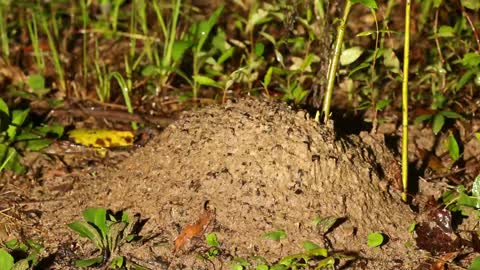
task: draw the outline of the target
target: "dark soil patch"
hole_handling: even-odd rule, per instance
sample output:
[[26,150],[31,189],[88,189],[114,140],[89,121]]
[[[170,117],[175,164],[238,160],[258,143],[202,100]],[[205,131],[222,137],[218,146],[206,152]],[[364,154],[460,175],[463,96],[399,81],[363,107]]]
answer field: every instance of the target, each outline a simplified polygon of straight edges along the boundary
[[[225,269],[230,256],[247,258],[254,255],[262,255],[272,263],[283,256],[302,252],[302,241],[309,240],[333,250],[357,255],[358,259],[343,269],[414,269],[422,259],[421,251],[406,247],[406,243],[413,243],[412,234],[406,231],[415,217],[407,205],[402,204],[392,182],[396,179],[390,168],[396,160],[385,147],[383,140],[364,133],[337,139],[331,127],[320,126],[303,112],[294,112],[282,104],[247,99],[242,101],[186,113],[146,146],[127,158],[114,169],[101,170],[95,177],[85,177],[74,183],[74,189],[55,201],[39,204],[37,209],[44,212],[38,221],[39,232],[50,252],[58,252],[54,262],[56,269],[67,269],[74,249],[76,255],[91,256],[88,246],[64,225],[81,218],[81,213],[86,207],[93,206],[139,213],[147,220],[141,233],[148,240],[136,245],[123,245],[121,252],[132,260],[155,269],[212,269],[212,264],[197,260],[196,254],[204,245],[204,240],[194,239],[179,252],[173,254],[173,242],[183,228],[199,219],[206,203],[216,214],[206,231],[217,233],[225,255],[213,263]],[[324,236],[311,223],[317,216],[343,218],[343,222]],[[380,232],[388,236],[389,241],[380,248],[367,247],[367,235],[372,232]],[[264,233],[278,229],[285,230],[288,237],[277,242],[261,237]]]

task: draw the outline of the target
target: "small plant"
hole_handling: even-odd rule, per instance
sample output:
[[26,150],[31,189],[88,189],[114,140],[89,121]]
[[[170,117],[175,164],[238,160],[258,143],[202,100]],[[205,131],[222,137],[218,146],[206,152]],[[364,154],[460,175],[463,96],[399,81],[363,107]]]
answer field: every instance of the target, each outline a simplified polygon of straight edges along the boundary
[[22,173],[26,170],[20,161],[21,158],[18,150],[25,148],[35,151],[38,151],[48,146],[53,141],[47,137],[59,138],[63,133],[63,127],[59,125],[46,125],[34,127],[32,123],[28,121],[29,109],[11,111],[6,103],[0,97],[0,173],[4,168],[9,169],[17,173]]
[[353,260],[354,257],[339,253],[329,253],[327,249],[319,247],[318,245],[310,241],[305,241],[303,245],[305,250],[303,253],[285,256],[276,263],[272,264],[268,264],[264,258],[258,257],[253,258],[256,262],[255,264],[242,258],[235,258],[231,264],[230,269],[235,270],[253,269],[260,270],[269,270],[292,269],[311,269],[312,265],[316,269],[332,268],[337,264],[339,260]]
[[372,233],[368,234],[367,245],[370,247],[378,247],[384,244],[385,240],[385,238],[383,234],[381,233],[375,232],[377,233]]
[[[39,260],[39,255],[43,250],[43,246],[32,240],[28,240],[24,243],[23,243],[15,239],[5,242],[0,249],[0,269],[5,270],[23,270],[32,269],[38,264]],[[16,258],[13,254],[18,254],[20,258]]]
[[83,213],[84,221],[78,221],[68,224],[68,227],[83,237],[90,239],[99,251],[99,255],[93,258],[77,260],[75,263],[76,267],[87,267],[97,265],[103,265],[110,261],[110,268],[117,269],[124,267],[128,264],[136,269],[145,269],[140,266],[126,261],[126,258],[117,254],[118,247],[125,243],[133,240],[137,236],[134,232],[134,226],[139,222],[139,216],[135,216],[131,219],[127,212],[122,212],[120,220],[118,220],[111,214],[107,214],[107,210],[103,208],[88,208]]

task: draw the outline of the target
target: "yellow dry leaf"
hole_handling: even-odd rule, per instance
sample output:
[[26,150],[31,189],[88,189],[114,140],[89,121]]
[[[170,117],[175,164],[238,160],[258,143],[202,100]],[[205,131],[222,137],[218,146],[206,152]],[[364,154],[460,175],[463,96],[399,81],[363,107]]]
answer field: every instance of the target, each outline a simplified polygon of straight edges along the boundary
[[89,147],[102,148],[123,147],[132,145],[134,140],[134,136],[133,132],[129,131],[108,130],[104,129],[81,129],[74,129],[68,133],[69,137],[77,144],[83,145]]

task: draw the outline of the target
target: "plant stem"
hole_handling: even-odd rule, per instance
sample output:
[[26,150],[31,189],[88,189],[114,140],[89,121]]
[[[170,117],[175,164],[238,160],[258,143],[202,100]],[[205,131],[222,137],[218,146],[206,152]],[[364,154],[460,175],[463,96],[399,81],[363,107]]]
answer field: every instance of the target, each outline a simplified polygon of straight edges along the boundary
[[343,12],[343,17],[337,29],[337,35],[335,43],[334,52],[330,61],[329,67],[327,75],[327,88],[325,96],[323,106],[324,120],[325,124],[329,119],[330,113],[331,100],[335,81],[336,72],[341,52],[346,23],[349,15],[352,4],[350,0],[346,0],[345,5]]
[[409,63],[409,56],[410,34],[410,18],[411,0],[406,0],[405,15],[405,28],[404,51],[404,64],[403,73],[402,96],[402,182],[403,186],[402,199],[405,203],[407,201],[408,181],[408,85]]

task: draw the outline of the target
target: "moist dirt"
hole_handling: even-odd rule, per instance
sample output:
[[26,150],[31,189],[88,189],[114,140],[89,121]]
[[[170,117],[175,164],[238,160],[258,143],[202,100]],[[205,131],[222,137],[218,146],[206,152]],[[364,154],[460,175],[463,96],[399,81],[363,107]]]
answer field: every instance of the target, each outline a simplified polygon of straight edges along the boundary
[[[118,252],[130,260],[151,269],[228,269],[231,260],[238,257],[252,261],[252,256],[262,256],[271,264],[285,256],[303,252],[302,242],[309,240],[331,251],[351,255],[357,259],[341,264],[338,269],[413,269],[425,260],[423,253],[415,248],[413,236],[407,229],[415,221],[415,214],[400,200],[398,163],[387,148],[381,136],[374,136],[364,133],[342,137],[336,135],[331,125],[320,125],[302,111],[297,112],[280,103],[245,99],[186,113],[146,145],[110,168],[105,168],[71,182],[74,188],[52,200],[29,206],[40,213],[26,235],[42,240],[50,257],[47,264],[53,269],[74,269],[74,259],[93,257],[94,246],[68,229],[66,224],[81,219],[81,212],[88,207],[102,207],[116,211],[124,210],[141,215],[143,226],[140,232],[141,241],[124,244]],[[202,231],[174,251],[174,241],[188,224],[195,224],[206,212],[210,213],[208,222],[202,225]],[[204,235],[215,231],[221,244],[221,255],[209,261],[198,258],[207,248]],[[373,232],[384,233],[387,241],[382,247],[367,247],[367,235]],[[312,222],[319,217],[339,218],[334,226],[326,232]],[[266,239],[264,233],[283,229],[288,237],[277,241]]]

